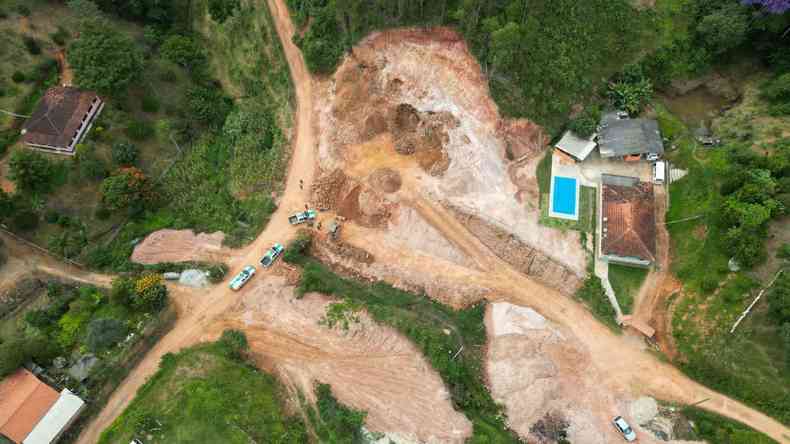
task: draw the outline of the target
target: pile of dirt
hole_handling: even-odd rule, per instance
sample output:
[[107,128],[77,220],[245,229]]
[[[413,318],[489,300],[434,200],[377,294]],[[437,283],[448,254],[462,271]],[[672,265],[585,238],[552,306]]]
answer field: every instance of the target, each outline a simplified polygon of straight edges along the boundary
[[530,308],[498,302],[487,306],[486,325],[489,339],[486,360],[486,374],[493,398],[504,405],[510,427],[528,442],[546,442],[547,421],[564,428],[569,442],[591,444],[608,444],[623,440],[609,423],[614,416],[623,415],[636,430],[641,443],[660,443],[639,426],[627,409],[627,395],[612,384],[608,377],[592,364],[590,355],[580,347],[572,332],[549,321]]
[[504,141],[506,149],[506,157],[509,161],[528,158],[538,155],[544,150],[549,141],[548,135],[544,133],[542,127],[526,119],[514,119],[512,120],[501,120],[497,128],[497,135]]
[[338,198],[347,188],[349,184],[349,179],[342,170],[338,168],[328,173],[323,174],[315,180],[312,186],[312,201],[317,208],[324,209],[335,209],[338,204]]
[[254,359],[259,366],[276,374],[286,385],[313,400],[315,380],[330,384],[334,394],[342,403],[367,412],[366,427],[371,431],[391,434],[413,442],[463,443],[472,433],[472,424],[464,415],[454,410],[447,390],[439,376],[413,344],[394,330],[375,323],[366,313],[361,313],[359,323],[352,323],[347,332],[339,328],[331,329],[318,324],[332,299],[316,294],[307,294],[300,301],[295,299],[294,288],[285,285],[282,277],[269,277],[249,283],[250,287],[241,296],[234,319],[220,326],[216,334],[228,326],[245,330]]
[[135,247],[131,257],[132,261],[143,264],[171,263],[192,261],[207,262],[224,262],[231,256],[231,249],[222,246],[225,234],[221,232],[196,234],[191,230],[181,230],[163,229],[152,233]]
[[389,168],[380,168],[372,172],[368,178],[368,184],[374,189],[386,193],[394,193],[400,190],[402,183],[401,175],[396,170]]
[[457,128],[460,123],[450,112],[420,112],[411,105],[406,103],[400,103],[390,113],[390,127],[396,151],[403,155],[416,155],[418,163],[425,172],[433,176],[440,176],[449,168],[450,160],[445,146],[449,141],[448,131]]
[[463,211],[457,208],[450,207],[456,218],[462,222],[464,226],[500,258],[521,272],[538,280],[568,295],[574,294],[583,283],[582,278],[575,273],[569,268],[549,257],[540,251],[522,241],[514,235],[501,228],[487,222],[481,218]]

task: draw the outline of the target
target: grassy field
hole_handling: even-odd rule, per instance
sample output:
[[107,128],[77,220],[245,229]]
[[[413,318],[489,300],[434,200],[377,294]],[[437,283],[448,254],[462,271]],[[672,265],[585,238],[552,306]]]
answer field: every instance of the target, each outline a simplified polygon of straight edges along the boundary
[[[483,371],[483,347],[487,341],[483,317],[485,309],[483,303],[458,312],[424,296],[419,296],[396,289],[385,283],[364,284],[340,277],[318,262],[303,257],[298,259],[304,266],[299,288],[301,293],[314,291],[341,297],[353,304],[361,305],[379,323],[393,327],[410,339],[422,351],[449,388],[455,408],[463,412],[475,427],[470,443],[515,443],[520,441],[506,427],[501,406],[494,402],[485,385]],[[451,358],[462,347],[461,352],[455,360]],[[446,334],[447,329],[453,334]]]
[[365,442],[362,427],[367,413],[348,408],[335,399],[328,384],[316,384],[316,405],[308,404],[301,395],[296,403],[301,412],[291,412],[286,407],[286,398],[291,395],[274,377],[257,369],[246,360],[247,346],[243,332],[226,331],[217,342],[199,345],[163,357],[158,371],[143,385],[127,408],[101,436],[99,443],[104,444],[116,443],[125,444],[134,438],[141,438],[147,443],[185,443],[208,442],[238,444],[254,442],[300,444],[308,442],[337,443]]
[[639,290],[647,275],[650,270],[643,268],[631,267],[615,264],[609,264],[608,269],[609,280],[613,288],[619,304],[624,314],[629,314],[632,312],[634,300],[638,294]]
[[166,355],[161,362],[159,371],[147,381],[124,412],[101,436],[100,443],[129,443],[134,436],[144,439],[146,443],[179,443],[212,442],[232,443],[267,442],[300,443],[306,441],[306,431],[301,419],[287,415],[281,404],[282,389],[273,377],[229,357],[223,347],[217,344],[208,344],[184,350],[174,355]]
[[[678,365],[690,376],[711,387],[756,407],[786,424],[790,424],[790,377],[778,325],[766,315],[767,305],[764,299],[755,307],[755,311],[743,322],[735,334],[728,333],[735,320],[751,301],[761,285],[768,283],[755,280],[752,273],[730,273],[727,267],[728,256],[722,250],[723,235],[716,220],[721,198],[718,190],[723,180],[722,173],[727,161],[722,149],[712,150],[699,147],[683,123],[659,104],[656,108],[663,135],[671,138],[677,148],[667,155],[674,164],[689,171],[689,175],[670,186],[670,206],[667,216],[669,222],[695,216],[703,217],[667,226],[671,239],[672,271],[684,283],[684,298],[676,308],[673,320],[673,334],[682,357]],[[763,120],[753,113],[750,120],[734,117],[729,112],[719,124],[730,137]],[[740,116],[740,105],[730,112]],[[746,105],[754,107],[747,98]]]

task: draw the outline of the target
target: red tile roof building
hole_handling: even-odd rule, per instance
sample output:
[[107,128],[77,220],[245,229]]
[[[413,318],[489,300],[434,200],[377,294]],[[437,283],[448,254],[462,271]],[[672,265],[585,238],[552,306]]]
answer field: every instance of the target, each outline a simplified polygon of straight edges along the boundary
[[53,406],[59,398],[58,392],[41,381],[25,368],[20,370],[0,381],[0,433],[16,443],[22,443],[34,428]]
[[76,146],[88,132],[94,120],[103,108],[103,101],[93,92],[87,91],[72,87],[55,87],[48,89],[39,102],[32,116],[26,123],[22,131],[22,141],[30,147],[44,151],[70,155],[74,155]]
[[655,261],[656,253],[656,228],[653,183],[641,182],[636,178],[608,175],[602,175],[602,206],[601,255],[604,260],[630,265],[648,266]]

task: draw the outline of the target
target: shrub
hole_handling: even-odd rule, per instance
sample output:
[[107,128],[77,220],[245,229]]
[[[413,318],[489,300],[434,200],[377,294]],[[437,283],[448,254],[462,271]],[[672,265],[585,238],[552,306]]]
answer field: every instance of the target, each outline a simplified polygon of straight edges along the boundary
[[15,71],[12,75],[12,81],[16,83],[21,83],[25,81],[26,80],[26,76],[23,72],[19,71]]
[[24,45],[29,53],[32,55],[37,55],[41,54],[41,49],[40,45],[37,40],[31,37],[25,36],[23,40]]
[[701,290],[705,293],[710,293],[714,291],[718,288],[719,283],[718,279],[714,276],[705,276],[705,277],[700,284]]
[[132,278],[126,277],[118,277],[113,279],[110,294],[110,299],[115,305],[130,306],[131,304],[132,298],[135,293],[135,282]]
[[203,63],[205,58],[201,48],[193,38],[181,35],[172,35],[166,39],[160,48],[160,52],[164,58],[185,68],[190,69]]
[[150,93],[146,93],[141,99],[141,108],[143,112],[150,113],[154,113],[158,112],[160,108],[160,104],[157,98]]
[[43,155],[35,151],[26,149],[15,151],[11,156],[9,162],[9,176],[16,184],[19,189],[25,192],[48,192],[52,186],[52,166],[49,160]]
[[779,247],[777,251],[776,256],[779,258],[786,259],[790,259],[790,243],[785,243]]
[[790,273],[784,272],[776,281],[768,296],[769,308],[771,314],[779,324],[790,322]]
[[149,138],[154,135],[155,131],[153,126],[147,121],[140,120],[138,121],[133,121],[127,126],[126,131],[127,136],[133,140],[141,141]]
[[88,326],[85,342],[89,350],[93,352],[100,352],[108,349],[124,339],[127,333],[127,328],[122,322],[116,319],[108,318],[100,318],[90,322]]
[[84,180],[100,180],[106,177],[107,173],[107,168],[104,162],[96,155],[94,145],[87,145],[81,144],[78,145],[77,154],[74,159],[76,163],[79,176]]
[[121,166],[131,166],[135,164],[138,156],[138,150],[135,144],[128,141],[121,141],[112,145],[111,154],[112,152],[112,159],[115,164]]
[[164,70],[160,75],[160,79],[165,82],[172,83],[176,81],[177,79],[177,75],[174,71],[170,70]]
[[162,276],[158,274],[148,273],[139,278],[135,282],[135,296],[132,302],[133,307],[150,312],[158,311],[165,307],[167,303],[167,289],[162,282]]
[[210,282],[215,283],[220,283],[224,278],[228,271],[228,266],[224,264],[215,264],[208,269]]
[[588,108],[581,114],[569,122],[568,129],[580,137],[587,138],[593,135],[597,128],[600,118],[600,114],[597,108]]
[[208,7],[212,19],[219,23],[223,23],[228,17],[232,15],[234,11],[239,9],[239,0],[209,0]]
[[188,89],[187,93],[187,104],[189,111],[195,119],[202,122],[213,126],[220,127],[224,124],[226,116],[232,110],[232,102],[222,94],[221,88],[213,88],[205,86],[199,86]]
[[100,188],[102,196],[102,203],[108,209],[113,211],[124,208],[143,206],[153,198],[153,190],[152,185],[146,176],[138,169],[134,167],[126,167],[118,170],[114,174],[103,181]]
[[66,42],[70,35],[68,31],[64,28],[62,26],[58,26],[57,31],[49,35],[53,42],[60,46],[65,46]]
[[19,15],[27,17],[30,16],[31,12],[30,8],[24,4],[20,4],[16,7],[16,11]]
[[13,216],[12,221],[12,225],[16,230],[23,231],[30,231],[34,229],[38,226],[39,221],[38,214],[31,210],[26,209],[19,211]]
[[224,350],[227,357],[236,360],[240,360],[243,358],[243,354],[248,350],[248,342],[244,332],[237,330],[230,329],[223,332],[218,342]]
[[302,264],[306,260],[312,242],[312,238],[309,232],[305,231],[300,231],[296,239],[290,243],[283,253],[283,261],[293,264]]
[[94,214],[95,218],[99,220],[106,220],[110,217],[111,213],[109,209],[102,205],[100,205],[96,210]]
[[58,212],[54,210],[50,209],[45,212],[45,214],[44,218],[47,223],[54,224],[58,222],[60,218],[60,216]]

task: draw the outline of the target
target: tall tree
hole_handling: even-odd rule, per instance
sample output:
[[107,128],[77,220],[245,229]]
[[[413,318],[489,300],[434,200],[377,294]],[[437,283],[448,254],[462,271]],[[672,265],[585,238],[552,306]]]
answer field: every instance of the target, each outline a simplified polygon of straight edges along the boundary
[[124,91],[131,82],[137,79],[143,68],[143,61],[141,53],[131,38],[110,28],[105,22],[86,22],[82,27],[79,38],[74,41],[68,51],[68,62],[74,67],[76,83],[80,86],[98,91],[107,94],[115,92]]

